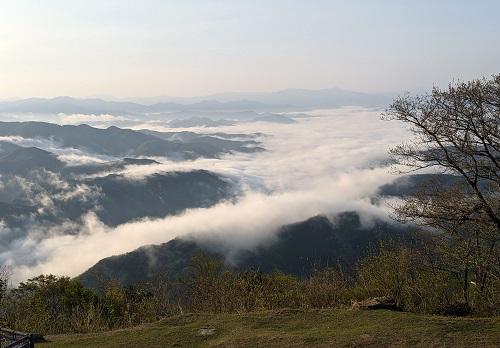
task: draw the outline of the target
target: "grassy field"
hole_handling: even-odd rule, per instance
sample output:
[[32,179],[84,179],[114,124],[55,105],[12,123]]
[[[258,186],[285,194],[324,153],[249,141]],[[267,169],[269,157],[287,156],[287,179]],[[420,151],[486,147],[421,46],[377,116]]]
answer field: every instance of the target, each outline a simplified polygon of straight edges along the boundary
[[[500,319],[455,318],[436,316],[426,316],[407,313],[386,311],[355,311],[335,309],[336,310],[298,311],[287,310],[255,313],[210,315],[206,314],[190,314],[173,317],[160,322],[130,329],[119,330],[97,334],[48,336],[49,343],[36,345],[43,348],[62,347],[333,347],[500,347]],[[200,335],[201,328],[215,329],[212,335]]]

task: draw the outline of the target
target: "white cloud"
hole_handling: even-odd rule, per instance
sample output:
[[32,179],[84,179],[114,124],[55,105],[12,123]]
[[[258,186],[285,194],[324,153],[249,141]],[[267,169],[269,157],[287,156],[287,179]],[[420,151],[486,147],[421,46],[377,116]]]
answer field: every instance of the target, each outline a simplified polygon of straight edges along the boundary
[[23,147],[36,147],[52,153],[56,154],[61,161],[65,162],[69,165],[74,165],[94,163],[103,163],[109,161],[116,160],[116,158],[109,156],[96,154],[94,153],[85,151],[81,149],[62,147],[60,143],[56,139],[38,138],[26,138],[18,136],[0,136],[0,141],[10,142]]
[[300,221],[319,214],[333,214],[345,211],[359,211],[367,220],[371,217],[386,218],[388,214],[388,207],[374,205],[369,197],[375,193],[378,187],[395,179],[381,163],[387,159],[387,150],[390,145],[398,143],[408,135],[398,123],[381,121],[378,112],[360,109],[340,109],[315,112],[315,117],[301,119],[299,123],[290,125],[257,123],[242,124],[207,131],[225,131],[233,133],[251,133],[260,132],[269,135],[261,139],[268,151],[256,154],[235,154],[226,156],[221,159],[201,159],[193,161],[174,162],[163,159],[161,164],[146,166],[130,166],[119,172],[127,177],[138,179],[161,171],[205,169],[231,177],[241,182],[245,193],[237,202],[223,202],[210,208],[188,210],[184,214],[160,219],[146,219],[110,228],[104,225],[93,214],[87,215],[78,235],[65,235],[59,230],[51,237],[34,243],[30,238],[20,241],[19,248],[35,256],[38,261],[35,265],[24,263],[18,249],[0,255],[0,259],[16,265],[15,272],[18,279],[46,272],[70,275],[77,275],[104,257],[131,251],[143,245],[162,243],[179,236],[201,239],[218,240],[230,255],[239,249],[252,248],[273,239],[275,231],[282,225]]
[[100,115],[92,114],[67,114],[61,113],[57,115],[59,123],[65,125],[71,125],[88,124],[93,126],[102,128],[106,127],[110,124],[114,123],[121,121],[127,121],[128,119],[122,116],[116,116],[108,114],[98,114]]

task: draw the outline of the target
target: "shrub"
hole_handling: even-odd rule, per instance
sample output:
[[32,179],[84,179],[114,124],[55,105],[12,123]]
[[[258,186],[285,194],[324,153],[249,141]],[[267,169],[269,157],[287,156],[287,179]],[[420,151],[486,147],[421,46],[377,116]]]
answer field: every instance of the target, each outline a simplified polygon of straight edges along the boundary
[[396,305],[403,310],[430,313],[442,313],[444,308],[449,308],[462,304],[460,283],[447,272],[432,267],[431,263],[427,261],[425,256],[420,252],[407,247],[387,246],[381,246],[379,254],[368,257],[361,261],[359,267],[357,275],[358,284],[363,290],[366,296],[390,296],[396,301]]

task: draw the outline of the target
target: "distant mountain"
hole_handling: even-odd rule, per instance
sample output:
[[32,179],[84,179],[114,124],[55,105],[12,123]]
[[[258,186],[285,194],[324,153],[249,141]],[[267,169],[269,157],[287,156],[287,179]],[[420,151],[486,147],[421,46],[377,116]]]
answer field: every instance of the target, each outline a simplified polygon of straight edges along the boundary
[[[68,221],[79,222],[82,217],[91,212],[96,214],[100,221],[109,226],[114,226],[142,218],[160,218],[181,213],[188,208],[204,208],[209,207],[223,200],[234,199],[237,191],[231,182],[216,174],[202,170],[186,172],[172,172],[152,175],[139,180],[132,180],[120,175],[108,175],[101,177],[84,179],[67,177],[55,177],[39,171],[22,177],[17,174],[3,174],[0,178],[0,220],[4,228],[11,229],[11,233],[0,234],[0,254],[9,248],[11,242],[24,237],[29,231],[30,226],[34,224],[45,227],[60,226]],[[37,237],[43,239],[44,229],[40,228]],[[78,233],[78,230],[67,229],[66,233]],[[29,183],[28,191],[23,186],[25,181]],[[82,195],[74,194],[80,191]]]
[[160,132],[148,130],[140,130],[140,132],[170,141],[179,141],[191,144],[198,144],[201,146],[206,146],[210,148],[214,148],[219,149],[220,152],[234,152],[251,153],[264,151],[264,148],[258,146],[259,142],[252,140],[235,140],[223,139],[220,137],[203,135],[188,131],[178,132]]
[[211,127],[230,126],[235,124],[235,121],[231,120],[214,120],[210,118],[206,117],[192,117],[185,119],[175,119],[168,122],[168,125],[173,128],[179,128],[202,127]]
[[0,156],[4,156],[20,148],[21,147],[17,145],[7,141],[0,141]]
[[[178,239],[174,239],[164,244],[157,246],[145,246],[128,253],[120,255],[111,256],[101,260],[78,277],[83,284],[88,287],[99,287],[102,281],[107,281],[111,280],[116,281],[123,285],[128,285],[151,280],[156,276],[160,274],[174,280],[186,271],[191,261],[192,257],[203,250],[195,242]],[[219,257],[222,255],[215,253],[211,253],[215,257]],[[154,258],[149,256],[154,254]]]
[[231,139],[235,140],[242,139],[254,139],[259,137],[263,137],[266,135],[263,133],[258,132],[254,133],[232,133],[218,132],[214,132],[216,133],[211,133],[207,134],[207,135],[225,139]]
[[[349,212],[337,215],[333,220],[320,215],[301,222],[281,227],[274,242],[263,245],[251,251],[242,251],[231,257],[238,270],[253,268],[268,272],[276,270],[290,274],[301,276],[309,275],[314,269],[339,263],[347,267],[353,265],[369,252],[377,249],[382,241],[397,239],[405,243],[414,243],[415,234],[407,227],[394,223],[375,219],[371,224],[365,225],[361,223],[359,213]],[[129,253],[103,259],[79,277],[89,286],[96,286],[96,279],[115,279],[124,284],[147,281],[159,273],[175,278],[182,274],[188,267],[195,253],[203,252],[216,257],[224,257],[227,251],[223,245],[219,245],[215,242],[178,239],[159,245],[145,246]],[[393,196],[398,197],[415,194],[422,183],[432,180],[438,180],[446,185],[457,183],[457,177],[446,175],[420,174],[407,176],[380,188],[377,199]]]
[[234,100],[221,102],[215,99],[208,99],[186,104],[182,104],[167,102],[154,104],[147,106],[145,110],[151,113],[173,111],[191,111],[204,112],[215,111],[236,112],[248,110],[257,111],[290,110],[294,110],[294,105],[284,104],[268,104],[257,101],[249,100]]
[[207,127],[213,127],[230,126],[238,123],[245,122],[265,122],[272,123],[291,124],[297,122],[292,118],[281,114],[265,113],[260,114],[255,112],[255,116],[242,119],[212,119],[208,117],[193,117],[187,118],[174,119],[168,122],[168,125],[173,128]]
[[83,175],[88,175],[109,172],[124,170],[127,165],[148,165],[161,164],[156,161],[151,159],[141,158],[124,158],[119,160],[101,163],[96,163],[73,165],[66,166],[59,171],[61,173],[65,176],[74,175],[74,174]]
[[[259,112],[252,110],[241,110],[237,111],[225,110],[182,110],[178,111],[165,113],[160,113],[150,116],[172,121],[194,119],[210,119],[216,121],[229,122],[233,122],[246,121],[251,120],[259,116],[261,112],[265,112],[268,110],[260,110]],[[277,113],[284,110],[275,110]]]
[[416,174],[400,177],[391,183],[381,186],[378,191],[381,196],[393,196],[397,197],[414,195],[429,185],[450,186],[463,182],[463,178],[462,177],[449,174]]
[[66,97],[57,97],[52,99],[38,98],[33,98],[0,102],[0,113],[26,113],[49,114],[91,114],[132,115],[135,117],[140,117],[150,114],[169,112],[177,112],[181,111],[186,112],[192,111],[197,112],[215,112],[219,111],[230,112],[237,112],[246,110],[263,111],[286,110],[293,110],[295,107],[288,105],[270,105],[259,102],[246,100],[239,100],[224,102],[220,102],[216,100],[204,100],[188,104],[184,104],[168,102],[164,102],[147,105],[132,102],[110,101],[99,99],[90,99]]
[[316,216],[305,221],[285,226],[280,229],[277,240],[273,243],[261,246],[255,250],[240,255],[237,263],[246,268],[250,267],[267,272],[277,270],[289,274],[300,276],[308,276],[316,269],[339,264],[345,267],[352,267],[363,257],[372,251],[376,251],[382,242],[392,239],[399,239],[404,240],[410,237],[407,233],[407,228],[398,224],[375,219],[371,224],[363,225],[357,212],[346,212],[329,219],[324,216]]
[[[128,129],[123,129],[113,126],[106,129],[94,128],[87,125],[74,126],[70,125],[61,126],[55,124],[39,122],[0,122],[0,136],[19,136],[25,138],[41,138],[50,139],[58,143],[61,147],[85,150],[98,154],[119,157],[156,156],[164,156],[174,159],[192,159],[200,157],[215,158],[230,151],[238,151],[253,152],[252,148],[247,150],[244,143],[240,141],[239,146],[232,146],[230,149],[218,146],[224,144],[214,137],[212,142],[208,136],[193,137],[189,140],[167,139],[167,138]],[[233,145],[237,145],[238,141],[233,141]],[[225,144],[230,143],[226,140]]]
[[[252,251],[241,252],[237,255],[236,268],[241,270],[253,268],[268,272],[276,270],[300,276],[311,274],[316,268],[338,264],[351,265],[372,250],[377,249],[381,241],[396,238],[407,238],[404,227],[381,221],[375,221],[371,227],[362,226],[358,213],[344,213],[337,216],[334,223],[323,216],[317,216],[302,222],[282,227],[278,232],[276,241]],[[223,246],[204,244],[190,240],[176,239],[161,245],[143,247],[129,253],[104,259],[100,261],[79,277],[87,286],[95,286],[98,279],[113,279],[125,284],[147,281],[161,272],[171,278],[175,278],[182,274],[190,264],[192,256],[201,251],[214,256],[224,256]]]
[[[111,162],[76,165],[68,165],[52,153],[35,147],[24,147],[5,141],[0,141],[0,223],[2,228],[12,229],[15,233],[0,234],[0,252],[9,246],[9,241],[14,238],[21,238],[23,233],[28,233],[30,225],[40,223],[46,226],[59,225],[69,220],[77,221],[89,212],[95,213],[101,221],[108,225],[113,226],[145,217],[158,218],[179,213],[189,208],[208,207],[221,201],[234,198],[237,191],[233,183],[219,175],[203,170],[183,172],[162,172],[141,178],[130,178],[112,173],[122,170],[127,166],[144,166],[160,164],[154,160],[143,158],[125,158]],[[193,134],[185,135],[187,142],[190,137],[204,139],[207,143],[199,142],[197,146],[207,148],[224,148],[227,152],[231,146],[236,150],[241,142]],[[20,128],[31,134],[32,128],[29,126]],[[248,140],[241,143],[248,144],[256,142]],[[46,124],[42,124],[40,129],[45,130]],[[156,136],[150,136],[161,142]],[[210,145],[210,140],[216,143]],[[135,133],[146,136],[139,132]]]
[[166,97],[147,99],[132,99],[139,102],[123,101],[110,101],[94,98],[86,98],[58,97],[49,99],[41,98],[33,98],[11,101],[0,101],[0,113],[27,113],[56,114],[60,113],[71,114],[97,114],[130,115],[141,116],[152,113],[191,112],[229,112],[252,111],[262,112],[293,111],[321,108],[332,108],[344,106],[353,106],[376,107],[386,106],[391,100],[392,96],[377,94],[362,93],[335,88],[317,90],[297,89],[290,89],[274,92],[216,94],[204,97],[182,98],[174,98]]
[[[10,227],[14,227],[21,226],[26,220],[28,218],[34,214],[36,214],[37,208],[33,206],[20,204],[16,202],[4,202],[0,201],[0,220],[5,226]],[[16,233],[16,235],[7,235],[9,234],[0,235],[0,252],[4,251],[4,248],[1,246],[8,246],[10,241],[20,237],[19,233]]]
[[144,103],[157,103],[161,101],[173,103],[188,104],[199,103],[205,100],[211,100],[225,103],[245,100],[270,105],[287,105],[302,108],[325,108],[345,106],[354,106],[381,107],[385,106],[391,101],[394,96],[386,94],[366,93],[351,91],[338,88],[329,88],[327,89],[312,90],[306,89],[289,89],[272,92],[247,92],[227,93],[213,94],[208,96],[187,98],[158,97],[147,99],[128,99]]
[[378,107],[387,105],[392,100],[392,96],[364,93],[345,90],[338,88],[331,88],[327,89],[316,90],[300,89],[289,89],[273,92],[251,93],[239,93],[217,94],[206,97],[224,102],[240,99],[254,100],[262,103],[276,105],[285,104],[305,108],[331,108],[345,106],[355,106]]
[[[97,214],[101,220],[108,225],[115,226],[133,220],[146,217],[157,218],[178,214],[189,208],[205,208],[213,205],[223,200],[233,198],[235,190],[232,185],[216,174],[203,170],[198,170],[187,172],[175,172],[151,175],[141,180],[130,180],[118,175],[111,175],[99,178],[86,180],[82,182],[102,193],[97,201],[98,207]],[[76,215],[81,215],[81,211]]]
[[61,161],[53,154],[35,147],[21,147],[8,142],[0,142],[0,173],[6,174],[7,173],[24,174],[30,171],[43,168],[53,171],[58,171],[64,167],[64,163]]
[[275,114],[264,114],[264,115],[257,117],[251,121],[258,122],[281,123],[282,124],[292,124],[297,122],[292,118],[283,115]]
[[40,98],[32,98],[13,101],[8,101],[0,102],[0,112],[21,113],[59,114],[57,113],[74,114],[132,114],[144,112],[145,106],[136,103],[107,101],[100,99],[82,99],[63,96],[50,99]]

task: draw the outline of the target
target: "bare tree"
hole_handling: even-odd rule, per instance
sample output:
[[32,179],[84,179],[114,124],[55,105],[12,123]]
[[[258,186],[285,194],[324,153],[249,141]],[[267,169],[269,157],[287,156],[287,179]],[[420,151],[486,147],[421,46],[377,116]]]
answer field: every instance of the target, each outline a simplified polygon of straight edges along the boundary
[[405,198],[405,202],[397,208],[398,219],[405,222],[409,221],[431,227],[436,231],[442,232],[445,237],[442,245],[447,247],[449,269],[454,270],[462,279],[465,303],[469,303],[469,284],[474,284],[480,292],[485,290],[489,282],[499,280],[500,258],[499,246],[500,232],[500,74],[488,79],[451,83],[446,90],[434,88],[431,94],[415,97],[408,95],[397,98],[384,114],[384,118],[403,121],[414,136],[410,141],[393,148],[391,152],[394,157],[403,167],[405,172],[431,168],[440,173],[453,175],[453,184],[445,184],[441,181],[430,183],[417,194]]
[[[5,295],[6,297],[8,283],[10,275],[10,272],[8,267],[6,266],[0,265],[0,314],[2,313],[2,309],[4,305]],[[1,315],[0,318],[0,324],[2,320],[2,319]]]
[[[9,271],[7,267],[7,266],[0,265],[0,290],[6,288],[9,276]],[[1,291],[0,294],[2,293]]]

